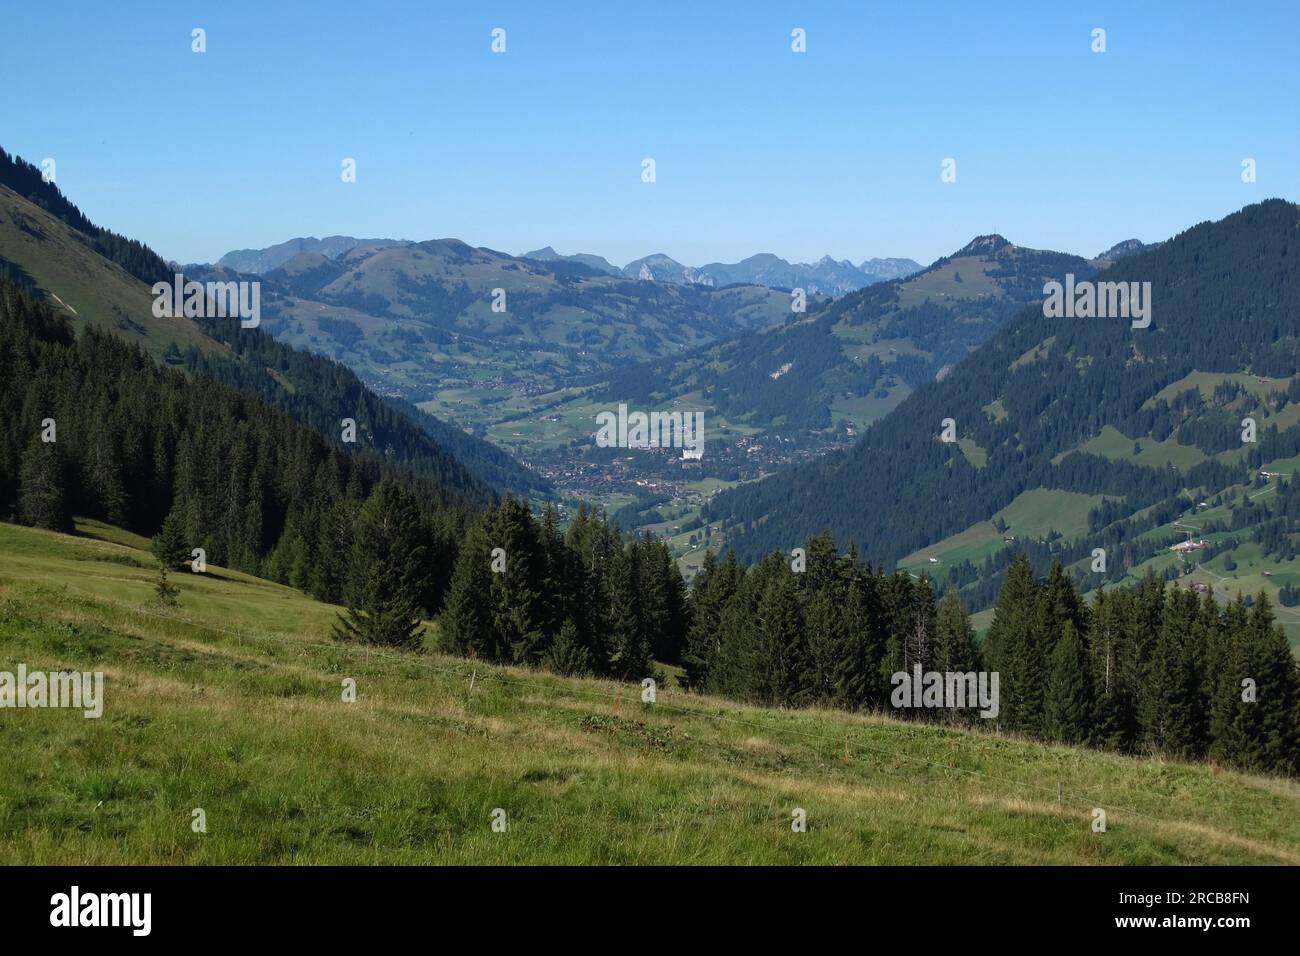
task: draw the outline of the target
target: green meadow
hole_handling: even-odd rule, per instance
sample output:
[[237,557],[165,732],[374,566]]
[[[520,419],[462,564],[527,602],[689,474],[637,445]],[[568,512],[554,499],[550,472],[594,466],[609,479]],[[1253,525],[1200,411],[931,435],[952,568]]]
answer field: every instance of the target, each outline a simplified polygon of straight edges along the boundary
[[[762,709],[683,693],[667,671],[654,703],[642,703],[640,687],[479,664],[438,654],[433,627],[423,653],[398,652],[338,643],[329,634],[337,610],[288,589],[213,566],[207,575],[174,574],[180,604],[166,609],[152,604],[156,566],[141,540],[100,525],[83,525],[77,537],[0,524],[0,670],[87,670],[106,674],[104,714],[96,720],[62,709],[0,709],[0,862],[15,864],[232,863],[986,864],[1300,863],[1300,784],[1201,765],[1130,758],[870,715]],[[1106,811],[1106,832],[1092,830],[1094,807]],[[806,832],[791,829],[797,809],[806,813]],[[207,832],[194,830],[199,809]]]

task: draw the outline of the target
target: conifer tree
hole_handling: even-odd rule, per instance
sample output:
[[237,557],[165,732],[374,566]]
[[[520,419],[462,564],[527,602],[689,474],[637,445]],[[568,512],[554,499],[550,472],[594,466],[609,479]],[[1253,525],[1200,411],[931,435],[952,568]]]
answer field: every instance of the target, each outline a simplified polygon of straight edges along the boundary
[[422,585],[419,576],[425,546],[421,538],[419,512],[412,497],[393,481],[385,480],[377,486],[358,513],[349,578],[347,609],[336,626],[336,636],[365,643],[411,648],[418,645],[422,628],[418,601]]
[[1136,709],[1137,695],[1132,683],[1132,668],[1125,666],[1128,646],[1129,610],[1131,602],[1124,591],[1108,591],[1099,589],[1093,603],[1091,652],[1092,662],[1092,677],[1097,703],[1092,739],[1099,746],[1126,752],[1133,749],[1137,740],[1139,725]]
[[1086,634],[1088,629],[1087,608],[1059,561],[1053,560],[1040,590],[1040,613],[1039,632],[1045,636],[1044,641],[1049,652],[1054,641],[1063,631],[1063,626],[1067,621],[1072,624],[1079,635]]
[[319,600],[329,603],[342,603],[348,599],[347,591],[356,517],[356,505],[351,501],[340,498],[331,503],[324,512],[314,543],[313,559],[308,576],[310,593]]
[[793,577],[788,567],[783,566],[772,569],[758,603],[756,617],[753,623],[753,639],[744,658],[744,688],[748,699],[767,705],[792,706],[802,703],[805,693],[808,664],[808,651],[803,618],[797,597]]
[[621,680],[639,680],[649,675],[651,660],[651,643],[642,626],[641,593],[638,583],[641,571],[639,550],[630,543],[615,553],[610,572],[610,589],[613,605],[610,611],[609,642],[609,666],[611,675]]
[[24,524],[68,533],[74,529],[67,483],[67,469],[62,452],[56,442],[45,443],[37,435],[30,442],[23,456],[19,477],[18,516]]
[[683,664],[687,686],[691,689],[701,690],[708,686],[710,675],[721,646],[722,621],[723,613],[733,600],[740,585],[743,575],[733,551],[728,551],[725,558],[719,562],[709,550],[693,583],[690,598],[689,628]]
[[843,606],[838,616],[838,647],[832,663],[833,700],[836,705],[851,710],[859,710],[883,701],[879,671],[884,649],[873,617],[871,603],[864,591],[870,588],[869,584],[852,581],[848,584]]
[[1247,613],[1240,594],[1229,610],[1226,660],[1213,704],[1211,756],[1250,771],[1294,774],[1300,767],[1300,738],[1297,731],[1300,697],[1295,663],[1281,629],[1275,626],[1267,596],[1262,592],[1256,597],[1254,607]]
[[847,649],[843,634],[844,624],[830,590],[815,591],[805,600],[804,609],[808,657],[804,697],[809,703],[830,704],[837,702],[839,695],[837,686],[838,664]]
[[892,675],[901,672],[912,673],[909,652],[914,643],[913,633],[917,626],[915,615],[917,607],[914,597],[912,580],[906,572],[895,572],[881,582],[881,615],[883,635],[883,646],[878,675],[882,687],[890,686]]
[[590,673],[591,667],[590,654],[580,638],[576,625],[571,619],[566,619],[547,651],[547,663],[550,669],[567,676]]
[[1049,677],[1044,700],[1044,730],[1047,738],[1068,744],[1087,744],[1092,734],[1096,705],[1092,686],[1088,653],[1083,641],[1073,622],[1067,618],[1063,622],[1061,635],[1052,652]]
[[155,603],[161,607],[175,607],[178,602],[179,589],[168,582],[166,565],[161,565],[155,587]]
[[492,577],[490,547],[486,532],[479,522],[470,529],[458,556],[439,622],[439,645],[442,651],[488,661],[507,661],[508,648],[493,626],[491,599]]
[[484,523],[490,549],[499,549],[505,564],[505,571],[491,574],[490,596],[492,625],[509,652],[511,662],[532,665],[539,663],[546,653],[545,612],[539,588],[544,560],[537,526],[526,503],[508,497],[495,509],[490,510]]
[[651,585],[658,594],[656,604],[661,610],[661,618],[656,630],[650,634],[654,659],[673,664],[681,663],[690,622],[689,617],[690,611],[684,579],[666,542],[657,540],[652,542],[648,573]]
[[182,526],[182,519],[174,508],[166,517],[159,532],[151,541],[151,550],[162,566],[174,570],[185,568],[190,561],[192,550],[187,547]]
[[1168,597],[1161,627],[1148,668],[1148,689],[1144,698],[1145,710],[1143,721],[1149,744],[1154,749],[1180,758],[1194,758],[1203,754],[1208,743],[1207,716],[1202,695],[1202,676],[1198,669],[1193,642],[1199,609],[1195,593],[1174,587]]
[[1000,725],[1030,736],[1040,736],[1043,728],[1043,696],[1046,682],[1047,662],[1042,655],[1037,630],[1039,620],[1038,589],[1028,558],[1022,552],[1009,564],[986,641],[987,668],[1000,674]]
[[950,588],[940,603],[936,614],[936,634],[934,664],[935,669],[946,672],[963,672],[978,671],[981,667],[981,653],[966,609],[957,590]]

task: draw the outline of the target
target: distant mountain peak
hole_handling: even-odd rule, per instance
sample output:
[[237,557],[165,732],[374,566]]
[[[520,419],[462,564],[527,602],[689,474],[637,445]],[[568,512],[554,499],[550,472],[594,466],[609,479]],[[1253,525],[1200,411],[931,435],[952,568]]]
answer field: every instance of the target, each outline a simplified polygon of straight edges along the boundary
[[381,239],[364,239],[337,235],[323,238],[311,237],[297,237],[266,248],[234,250],[223,255],[216,264],[246,273],[265,274],[285,264],[302,252],[318,252],[330,259],[335,259],[357,248],[398,246],[410,244],[408,240]]
[[714,286],[716,282],[712,276],[701,270],[685,266],[663,253],[656,253],[629,263],[622,271],[625,276],[642,280],[688,285]]
[[599,272],[614,275],[621,275],[620,270],[601,256],[591,254],[579,253],[568,255],[558,253],[552,246],[548,245],[543,248],[522,254],[521,258],[546,262],[575,262],[593,269]]
[[973,239],[964,247],[953,255],[954,257],[975,256],[984,256],[991,255],[1012,244],[1005,237],[999,234],[979,235]]
[[1117,243],[1107,250],[1097,255],[1096,260],[1114,261],[1129,256],[1154,248],[1156,244],[1146,244],[1136,238],[1132,238]]

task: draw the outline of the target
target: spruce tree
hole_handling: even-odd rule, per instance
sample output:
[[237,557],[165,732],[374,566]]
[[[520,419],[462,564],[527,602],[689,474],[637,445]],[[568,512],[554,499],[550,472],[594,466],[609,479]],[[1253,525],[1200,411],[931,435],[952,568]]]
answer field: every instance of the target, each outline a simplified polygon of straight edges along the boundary
[[[949,587],[938,607],[936,617],[933,668],[942,673],[964,673],[978,672],[982,669],[980,650],[966,610],[956,589]],[[945,711],[944,718],[950,721],[971,722],[976,719],[974,710],[962,711]]]
[[701,568],[692,582],[687,640],[683,655],[684,681],[688,689],[703,690],[707,685],[721,645],[722,615],[734,597],[742,579],[742,572],[733,552],[729,551],[724,559],[719,562],[710,550],[705,555]]
[[509,650],[493,625],[490,593],[492,581],[491,558],[487,535],[481,524],[475,524],[469,531],[458,556],[439,622],[439,646],[445,652],[488,661],[505,661]]
[[615,553],[610,572],[610,592],[612,600],[609,623],[609,666],[611,675],[622,680],[639,680],[649,675],[652,658],[650,641],[642,626],[641,593],[638,583],[640,572],[640,553],[632,541]]
[[419,644],[422,629],[419,602],[421,583],[418,572],[423,560],[424,544],[421,538],[419,512],[413,498],[393,481],[386,480],[378,484],[359,512],[350,567],[347,610],[340,618],[335,631],[340,638],[396,647],[413,647]]
[[964,672],[977,671],[982,667],[980,649],[966,609],[956,589],[948,588],[937,610],[934,667],[938,670],[946,672]]
[[1132,679],[1133,670],[1124,663],[1128,659],[1131,592],[1119,590],[1107,591],[1103,588],[1098,590],[1092,609],[1092,639],[1090,643],[1093,682],[1097,704],[1092,739],[1097,746],[1124,752],[1134,749],[1138,737],[1137,696]]
[[838,609],[837,632],[837,649],[832,662],[833,701],[838,706],[851,710],[859,710],[883,701],[879,671],[884,649],[873,617],[870,600],[863,591],[870,586],[853,581],[848,584],[843,607]]
[[44,442],[37,435],[30,442],[23,456],[19,476],[18,516],[22,523],[55,531],[72,532],[73,524],[66,463],[57,442]]
[[767,705],[794,706],[803,702],[806,696],[808,661],[808,652],[804,621],[796,594],[794,576],[782,560],[781,567],[772,570],[758,603],[756,616],[752,623],[753,639],[744,658],[744,685],[748,699]]
[[1046,682],[1047,662],[1042,654],[1037,629],[1039,625],[1038,587],[1026,554],[1020,553],[1013,559],[1006,572],[986,641],[987,668],[999,673],[1000,699],[999,725],[1030,736],[1041,736],[1043,724],[1043,696]]
[[1160,632],[1148,668],[1147,691],[1144,697],[1144,724],[1149,745],[1156,750],[1181,758],[1194,758],[1203,754],[1208,744],[1207,716],[1202,695],[1202,676],[1199,671],[1193,641],[1200,609],[1194,593],[1174,587],[1169,594]]
[[1063,621],[1061,635],[1051,655],[1050,670],[1044,701],[1044,730],[1047,738],[1068,744],[1087,744],[1091,738],[1096,707],[1091,678],[1088,652],[1080,635],[1073,622],[1067,618]]
[[187,547],[180,516],[174,508],[164,520],[162,527],[151,541],[151,550],[162,566],[174,570],[179,570],[189,565],[192,549]]
[[155,587],[155,603],[160,607],[175,607],[178,602],[179,589],[168,582],[166,565],[159,567],[159,572]]
[[843,637],[844,623],[829,590],[814,592],[805,602],[804,613],[808,654],[806,695],[807,702],[827,705],[838,702],[837,674],[838,664],[847,650]]
[[566,619],[548,649],[546,662],[549,668],[563,675],[569,676],[589,673],[591,668],[590,654],[580,638],[576,625],[571,619]]
[[491,574],[490,598],[492,626],[508,648],[511,662],[528,665],[540,663],[547,651],[546,614],[539,588],[544,560],[538,529],[527,504],[508,497],[496,509],[489,511],[484,523],[490,549],[499,549],[505,563],[505,571]]
[[1227,659],[1213,703],[1211,756],[1250,771],[1294,774],[1300,767],[1300,735],[1297,730],[1300,696],[1295,662],[1281,629],[1274,624],[1268,598],[1262,591],[1256,598],[1254,608],[1247,612],[1240,594],[1229,610],[1228,645]]

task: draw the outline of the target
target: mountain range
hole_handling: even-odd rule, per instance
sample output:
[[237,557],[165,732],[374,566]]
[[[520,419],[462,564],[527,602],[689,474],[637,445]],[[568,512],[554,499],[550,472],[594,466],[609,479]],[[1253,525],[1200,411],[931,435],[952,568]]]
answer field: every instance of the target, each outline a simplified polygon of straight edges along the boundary
[[700,405],[729,422],[762,430],[780,441],[807,442],[811,433],[830,429],[833,437],[851,435],[889,411],[917,388],[949,369],[994,333],[1004,320],[1041,295],[1043,283],[1071,272],[1084,279],[1096,271],[1087,261],[1073,255],[1016,247],[1000,235],[979,236],[954,253],[905,278],[878,283],[829,302],[772,330],[732,337],[691,356],[678,356],[616,371],[600,394],[606,398],[653,404],[677,399]]
[[[827,255],[815,263],[791,263],[771,253],[761,253],[732,264],[716,262],[697,267],[686,266],[661,253],[631,261],[620,269],[601,256],[583,253],[564,255],[549,246],[523,254],[517,258],[549,263],[574,263],[600,274],[638,280],[700,286],[753,285],[786,290],[801,288],[810,293],[841,295],[877,282],[905,277],[923,268],[919,263],[907,258],[871,258],[856,266],[848,260],[835,260]],[[263,249],[236,250],[223,255],[216,264],[243,273],[264,274],[283,267],[301,253],[315,253],[327,260],[334,260],[353,250],[412,244],[405,240],[373,239],[333,236],[325,239],[297,238]]]
[[313,237],[299,237],[261,249],[234,250],[223,255],[216,264],[234,271],[259,275],[280,267],[300,253],[316,253],[328,259],[333,259],[358,247],[380,248],[390,246],[407,244],[407,240],[377,239],[360,239],[353,237],[336,235],[320,239]]
[[[303,250],[262,276],[265,325],[281,342],[344,361],[376,390],[469,429],[553,476],[587,475],[567,492],[578,497],[634,490],[632,472],[610,486],[604,479],[614,462],[582,441],[599,409],[627,402],[703,410],[714,424],[711,455],[695,465],[700,476],[732,481],[756,478],[791,461],[849,442],[925,382],[944,374],[1021,307],[1039,297],[1046,280],[1091,276],[1096,268],[1081,257],[1020,247],[997,235],[986,235],[921,270],[833,298],[812,293],[801,313],[781,288],[730,282],[748,275],[776,284],[783,259],[757,256],[710,281],[669,281],[673,260],[653,256],[634,264],[654,281],[632,280],[602,260],[538,250],[535,258],[514,256],[450,239],[377,247],[360,243],[332,258],[317,250]],[[687,480],[679,462],[639,462],[642,479]],[[895,273],[910,268],[891,262],[877,265]],[[502,290],[502,311],[493,309],[494,290]],[[217,266],[211,275],[228,279],[234,273]]]

